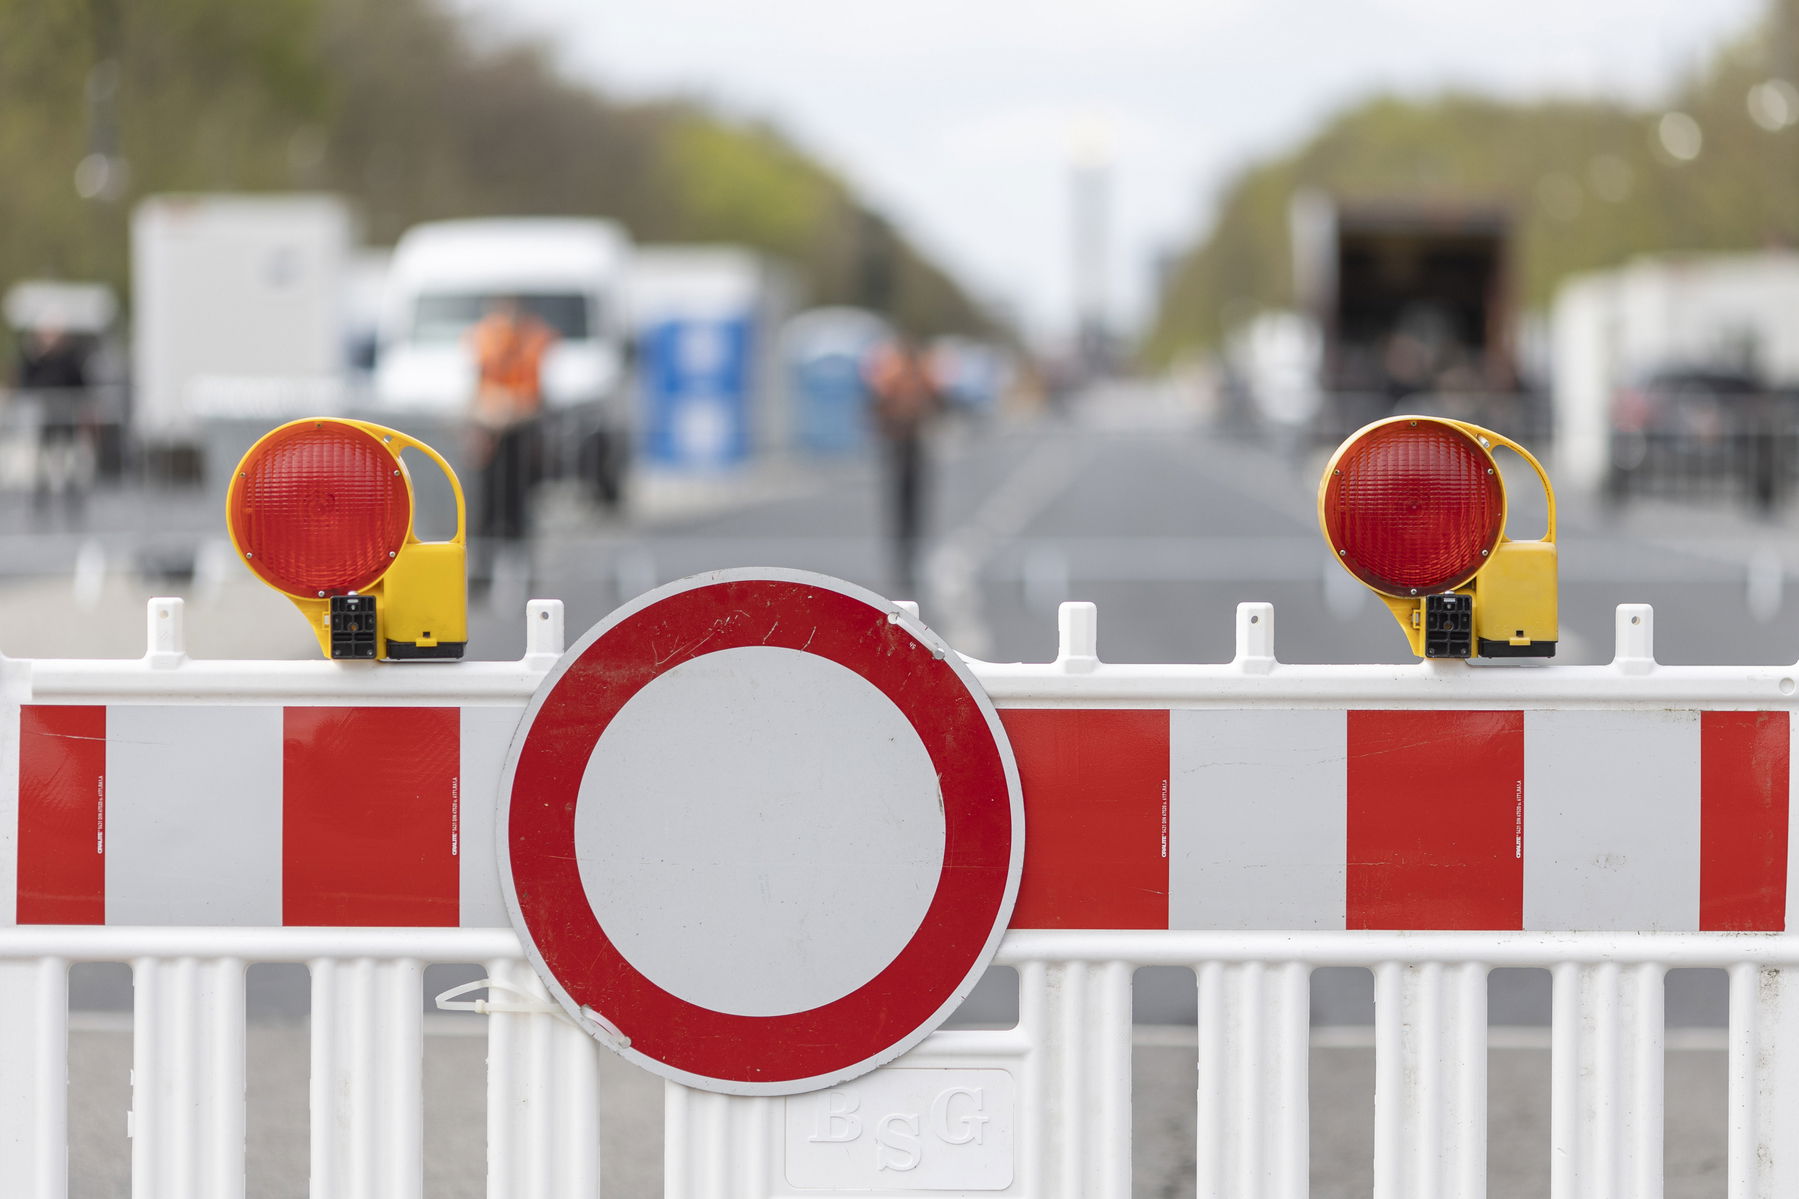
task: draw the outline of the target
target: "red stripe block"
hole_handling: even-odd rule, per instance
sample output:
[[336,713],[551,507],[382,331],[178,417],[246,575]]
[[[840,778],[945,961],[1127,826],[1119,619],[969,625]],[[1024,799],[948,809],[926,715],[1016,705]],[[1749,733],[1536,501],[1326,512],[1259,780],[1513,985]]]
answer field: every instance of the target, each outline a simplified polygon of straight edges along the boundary
[[105,824],[106,708],[102,706],[25,705],[20,708],[17,921],[22,924],[103,924],[105,919]]
[[283,811],[283,923],[289,925],[376,926],[454,926],[459,917],[459,871],[456,853],[460,714],[458,708],[361,708],[291,707],[284,710]]
[[1707,931],[1782,931],[1785,925],[1789,787],[1790,716],[1783,712],[1706,712],[1701,713],[1701,814],[1700,929]]
[[1000,712],[1019,767],[1026,821],[1024,865],[1011,928],[1163,929],[1168,928],[1168,846],[1169,711],[1163,710],[1013,710]]
[[1522,927],[1523,719],[1522,712],[1412,711],[1352,711],[1348,713],[1348,845],[1346,923],[1350,929],[1436,929],[1515,930]]

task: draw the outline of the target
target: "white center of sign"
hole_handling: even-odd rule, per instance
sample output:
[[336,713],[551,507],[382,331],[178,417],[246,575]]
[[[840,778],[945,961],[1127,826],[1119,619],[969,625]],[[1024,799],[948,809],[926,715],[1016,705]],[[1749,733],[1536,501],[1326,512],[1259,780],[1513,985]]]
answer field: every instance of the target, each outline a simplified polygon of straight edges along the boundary
[[774,647],[742,647],[701,655],[657,676],[618,711],[589,757],[578,793],[574,832],[580,877],[595,917],[621,953],[652,982],[688,1002],[733,1015],[766,1016],[809,1010],[856,991],[886,967],[917,931],[935,892],[943,864],[944,820],[936,769],[908,719],[884,694],[852,670],[816,655]]

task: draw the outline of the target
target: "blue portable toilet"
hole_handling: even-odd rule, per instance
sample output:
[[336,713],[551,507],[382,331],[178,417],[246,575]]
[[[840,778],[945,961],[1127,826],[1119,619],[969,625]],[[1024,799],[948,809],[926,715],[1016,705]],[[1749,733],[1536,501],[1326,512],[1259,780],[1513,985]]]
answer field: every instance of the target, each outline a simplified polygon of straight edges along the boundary
[[638,440],[645,467],[676,472],[728,471],[745,465],[758,451],[778,443],[781,418],[774,405],[772,335],[786,313],[790,291],[785,271],[754,251],[735,246],[643,246],[633,262],[632,321],[638,341]]
[[642,445],[646,462],[659,466],[717,469],[739,465],[750,455],[750,322],[746,316],[706,317],[692,315],[666,317],[651,324],[641,332]]
[[890,326],[880,317],[864,310],[847,307],[828,307],[799,314],[788,322],[783,337],[783,354],[793,418],[793,438],[796,448],[821,456],[849,454],[863,449],[870,441],[869,400],[863,377],[863,363],[871,350],[890,336]]

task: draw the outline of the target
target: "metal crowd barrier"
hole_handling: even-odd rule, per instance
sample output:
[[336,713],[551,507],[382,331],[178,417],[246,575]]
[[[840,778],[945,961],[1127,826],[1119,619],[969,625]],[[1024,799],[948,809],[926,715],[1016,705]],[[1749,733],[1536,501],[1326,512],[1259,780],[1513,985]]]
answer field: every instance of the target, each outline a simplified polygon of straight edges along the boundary
[[[957,1193],[1121,1199],[1131,1193],[1131,991],[1138,967],[1185,966],[1195,971],[1198,1117],[1192,1138],[1199,1196],[1292,1199],[1308,1194],[1308,976],[1320,967],[1365,966],[1375,975],[1374,1193],[1378,1199],[1466,1199],[1486,1193],[1487,974],[1498,967],[1541,967],[1553,973],[1551,1195],[1563,1199],[1662,1191],[1664,976],[1670,968],[1717,967],[1730,974],[1728,1194],[1734,1199],[1799,1195],[1799,1007],[1786,973],[1799,964],[1789,883],[1791,730],[1799,665],[1680,667],[1655,662],[1649,608],[1619,607],[1614,662],[1595,667],[1303,666],[1276,660],[1270,605],[1242,604],[1231,663],[1133,666],[1100,662],[1093,605],[1065,603],[1054,663],[970,665],[1004,717],[1023,779],[1027,821],[1024,885],[998,960],[1020,975],[1016,1028],[940,1030],[894,1064],[821,1093],[760,1099],[665,1087],[665,1194],[678,1199]],[[518,713],[564,646],[560,603],[534,601],[521,661],[349,670],[328,662],[196,662],[185,655],[180,600],[151,601],[146,656],[136,661],[1,660],[0,870],[0,1158],[10,1196],[66,1195],[69,964],[126,961],[134,975],[131,1181],[137,1197],[237,1197],[245,1192],[245,967],[254,962],[302,962],[311,972],[310,1193],[319,1198],[423,1194],[420,978],[425,963],[479,961],[517,996],[494,995],[487,1032],[487,1194],[530,1198],[598,1193],[598,1046],[548,1008],[494,896],[491,793]],[[419,825],[446,873],[367,880],[295,835],[264,836],[271,810],[358,812],[361,794],[337,794],[362,747],[435,712],[454,733],[452,756],[399,755],[398,780],[450,779],[452,842],[435,816]],[[342,721],[336,756],[296,761],[280,730],[285,719]],[[397,803],[369,839],[404,837],[411,808]],[[362,833],[334,825],[313,837],[355,856]],[[230,862],[194,830],[232,836]],[[377,923],[403,901],[409,920]]]
[[[232,472],[244,453],[283,416],[207,414],[200,419],[190,444],[139,444],[128,423],[123,387],[103,386],[55,396],[42,391],[0,391],[0,546],[0,578],[53,578],[95,572],[181,579],[216,567],[219,521]],[[600,514],[622,503],[620,483],[628,469],[628,450],[599,438],[590,412],[555,411],[545,414],[532,436],[483,470],[474,433],[460,413],[408,415],[406,425],[443,452],[468,492],[472,563],[485,580],[499,554],[521,555],[548,510]],[[422,537],[449,537],[455,528],[455,504],[450,489],[434,466],[409,458]],[[48,430],[52,411],[79,424],[75,434]],[[557,492],[554,506],[546,502],[549,488]]]
[[1605,499],[1620,504],[1641,496],[1690,501],[1738,500],[1759,511],[1771,511],[1791,496],[1799,470],[1799,428],[1783,423],[1750,428],[1738,428],[1707,437],[1667,433],[1614,433],[1610,466],[1606,479]]

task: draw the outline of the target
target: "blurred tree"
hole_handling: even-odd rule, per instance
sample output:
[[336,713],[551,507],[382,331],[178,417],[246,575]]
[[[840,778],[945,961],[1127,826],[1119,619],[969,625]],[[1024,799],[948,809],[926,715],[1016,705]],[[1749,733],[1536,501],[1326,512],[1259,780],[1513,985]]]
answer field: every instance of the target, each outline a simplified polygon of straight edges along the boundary
[[128,211],[141,195],[172,191],[326,189],[356,201],[371,242],[388,243],[413,222],[442,217],[511,214],[591,214],[620,218],[641,240],[736,241],[791,260],[812,300],[843,303],[868,298],[859,277],[866,224],[879,226],[889,264],[888,311],[921,333],[980,329],[989,323],[949,275],[927,261],[840,180],[768,127],[730,123],[688,102],[621,103],[561,75],[544,47],[496,37],[426,0],[0,0],[0,225],[14,234],[0,242],[0,283],[42,274],[126,282]]
[[[1668,105],[1646,110],[1604,101],[1551,100],[1522,104],[1458,93],[1422,100],[1376,97],[1342,112],[1299,148],[1245,169],[1223,187],[1210,229],[1172,273],[1141,352],[1150,362],[1165,363],[1186,348],[1216,346],[1229,327],[1260,310],[1293,304],[1288,203],[1296,188],[1314,187],[1342,200],[1394,200],[1502,205],[1513,214],[1515,299],[1525,307],[1545,304],[1568,274],[1615,264],[1639,253],[1672,250],[1716,250],[1799,243],[1799,92],[1790,92],[1799,51],[1799,0],[1773,0],[1767,17],[1744,35],[1721,48],[1695,76],[1675,87]],[[1662,119],[1670,112],[1684,113],[1696,122],[1703,138],[1696,158],[1678,159],[1663,142]],[[1768,80],[1784,80],[1787,87],[1765,95],[1762,119],[1752,118],[1750,91]],[[1775,118],[1789,95],[1794,97],[1784,125]]]

